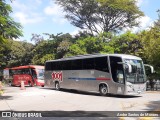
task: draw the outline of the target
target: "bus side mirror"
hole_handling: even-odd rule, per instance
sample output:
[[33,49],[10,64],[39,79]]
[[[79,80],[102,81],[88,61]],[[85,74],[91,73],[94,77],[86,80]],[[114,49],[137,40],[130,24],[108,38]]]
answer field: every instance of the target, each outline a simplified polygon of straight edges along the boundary
[[144,64],[146,72],[149,74],[155,73],[153,66],[146,64]]
[[118,64],[124,64],[125,66],[125,70],[127,73],[131,73],[132,72],[132,68],[131,64],[128,63],[118,62]]
[[125,69],[127,69],[127,72],[130,73],[132,72],[132,68],[131,64],[127,63],[126,62]]

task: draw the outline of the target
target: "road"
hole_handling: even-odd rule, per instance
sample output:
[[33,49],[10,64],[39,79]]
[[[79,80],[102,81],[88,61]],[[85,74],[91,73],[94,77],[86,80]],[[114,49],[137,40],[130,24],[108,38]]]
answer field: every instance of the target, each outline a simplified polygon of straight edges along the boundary
[[[135,115],[140,113],[141,112],[145,114],[146,111],[152,111],[153,116],[149,117],[145,116],[141,118],[159,119],[160,118],[153,115],[157,115],[157,111],[159,111],[160,113],[160,91],[149,91],[144,94],[141,94],[141,96],[137,96],[133,97],[129,96],[119,96],[113,95],[105,96],[101,96],[97,93],[92,93],[82,92],[67,90],[57,91],[53,89],[45,87],[44,88],[40,87],[26,87],[26,90],[22,90],[21,91],[19,87],[4,87],[5,92],[2,97],[1,95],[0,98],[0,111],[35,111],[43,111],[50,113],[49,116],[56,117],[62,116],[65,117],[78,117],[82,116],[85,117],[89,117],[93,116],[101,118],[101,119],[106,116],[115,116],[118,118],[125,119],[128,117],[123,117],[126,113],[124,112],[133,111],[130,116],[133,120],[135,116],[136,118],[140,117]],[[121,114],[124,113],[124,115],[118,117],[117,113]]]

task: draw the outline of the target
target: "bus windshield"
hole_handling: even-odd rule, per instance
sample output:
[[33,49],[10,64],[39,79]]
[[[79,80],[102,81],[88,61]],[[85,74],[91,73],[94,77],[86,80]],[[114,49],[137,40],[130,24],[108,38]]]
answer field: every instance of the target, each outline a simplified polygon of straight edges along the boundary
[[44,79],[44,69],[37,69],[37,74],[38,72],[37,77],[40,79]]
[[136,83],[142,83],[146,82],[145,77],[144,69],[142,60],[129,59],[125,59],[125,63],[127,63],[131,64],[131,65],[136,67],[136,70],[135,70],[130,73],[126,72],[126,80],[127,82]]

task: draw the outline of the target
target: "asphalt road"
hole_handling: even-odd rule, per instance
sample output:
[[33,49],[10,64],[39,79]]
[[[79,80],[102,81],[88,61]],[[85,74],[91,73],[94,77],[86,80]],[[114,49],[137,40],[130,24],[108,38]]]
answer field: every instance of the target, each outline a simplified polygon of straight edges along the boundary
[[[85,116],[89,120],[93,120],[98,118],[102,120],[108,118],[115,116],[113,117],[116,117],[112,119],[125,119],[123,120],[130,119],[128,120],[137,119],[148,119],[160,119],[160,117],[156,117],[157,113],[160,113],[160,91],[148,91],[144,94],[142,94],[139,96],[119,96],[113,95],[105,96],[101,96],[97,93],[82,92],[76,91],[67,90],[63,89],[62,91],[57,91],[53,89],[45,87],[26,87],[26,90],[22,90],[21,91],[19,87],[5,87],[3,88],[5,92],[1,97],[0,95],[0,111],[8,111],[17,112],[17,111],[24,115],[25,112],[37,113],[37,115],[42,113],[42,117],[48,116],[49,117],[44,119],[51,119],[51,117],[55,117],[55,119],[60,119],[64,120],[67,119],[72,118],[72,120],[76,119],[80,120],[82,116],[84,120]],[[148,116],[148,111],[152,111],[149,114]],[[128,116],[126,118],[126,114],[129,115],[129,119]],[[24,118],[22,119],[26,119],[28,118]]]

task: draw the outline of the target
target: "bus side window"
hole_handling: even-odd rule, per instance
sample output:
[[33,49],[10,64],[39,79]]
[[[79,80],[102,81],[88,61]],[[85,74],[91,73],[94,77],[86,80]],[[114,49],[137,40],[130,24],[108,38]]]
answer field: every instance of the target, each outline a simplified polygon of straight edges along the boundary
[[83,64],[82,59],[75,59],[77,60],[72,60],[72,61],[71,65],[72,63],[71,67],[72,65],[72,70],[82,70],[83,68]]
[[95,67],[94,62],[94,58],[90,58],[83,60],[83,69],[94,69],[94,65]]
[[60,64],[63,64],[62,67],[63,70],[71,70],[71,60],[67,61],[64,61]]
[[52,62],[47,62],[45,65],[45,70],[51,70],[51,66],[52,68],[51,63]]
[[98,70],[106,72],[109,72],[108,66],[108,62],[107,57],[98,57],[96,58],[95,59],[95,69]]

